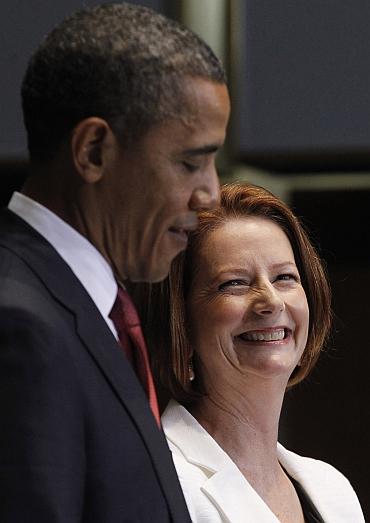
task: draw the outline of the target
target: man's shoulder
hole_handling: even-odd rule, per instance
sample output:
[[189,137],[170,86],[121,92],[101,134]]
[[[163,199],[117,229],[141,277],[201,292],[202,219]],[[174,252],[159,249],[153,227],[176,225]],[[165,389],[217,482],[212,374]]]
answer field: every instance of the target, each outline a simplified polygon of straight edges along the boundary
[[32,227],[22,219],[9,210],[1,210],[0,215],[0,279],[1,283],[0,294],[4,294],[3,289],[7,288],[11,296],[19,295],[23,288],[27,295],[33,290],[34,292],[48,294],[53,285],[57,285],[67,294],[66,287],[75,285],[75,277],[67,264],[51,244]]
[[0,304],[17,298],[26,300],[29,295],[38,291],[42,288],[40,281],[29,262],[28,252],[34,249],[39,240],[37,233],[34,236],[31,229],[25,222],[9,211],[0,210]]
[[11,258],[14,264],[16,258],[20,259],[22,257],[22,253],[27,252],[30,248],[34,248],[36,244],[41,244],[45,243],[42,237],[29,225],[21,218],[8,209],[0,209],[0,244],[1,254],[0,261],[5,260],[8,262]]
[[[32,228],[11,212],[0,211],[0,308],[2,315],[8,317],[8,313],[17,316],[24,315],[24,320],[30,323],[32,318],[50,318],[53,314],[54,307],[59,309],[55,299],[47,286],[43,277],[43,266],[47,272],[58,274],[58,267],[55,261],[55,253],[48,254],[48,247],[38,233],[33,234]],[[58,319],[58,313],[54,317]],[[38,258],[38,251],[41,252]]]
[[0,239],[4,239],[12,236],[15,232],[26,231],[30,231],[30,227],[24,220],[9,209],[5,207],[0,208]]

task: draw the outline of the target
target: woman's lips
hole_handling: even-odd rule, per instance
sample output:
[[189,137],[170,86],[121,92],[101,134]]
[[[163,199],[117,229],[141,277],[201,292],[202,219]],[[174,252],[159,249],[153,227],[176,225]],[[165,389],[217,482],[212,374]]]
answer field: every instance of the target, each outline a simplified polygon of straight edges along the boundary
[[285,340],[290,334],[291,330],[285,327],[277,327],[275,328],[271,328],[264,330],[263,329],[247,331],[237,336],[244,341],[251,342],[277,342]]

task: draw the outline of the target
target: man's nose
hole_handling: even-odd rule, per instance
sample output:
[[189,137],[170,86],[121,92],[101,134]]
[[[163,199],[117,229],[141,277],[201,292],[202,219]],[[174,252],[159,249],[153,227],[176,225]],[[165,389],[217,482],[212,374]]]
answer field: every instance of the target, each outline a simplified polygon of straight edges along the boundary
[[220,198],[220,188],[218,176],[215,166],[212,166],[206,176],[199,185],[199,186],[195,188],[193,192],[189,203],[189,207],[193,210],[197,211],[211,209],[215,207],[219,204]]

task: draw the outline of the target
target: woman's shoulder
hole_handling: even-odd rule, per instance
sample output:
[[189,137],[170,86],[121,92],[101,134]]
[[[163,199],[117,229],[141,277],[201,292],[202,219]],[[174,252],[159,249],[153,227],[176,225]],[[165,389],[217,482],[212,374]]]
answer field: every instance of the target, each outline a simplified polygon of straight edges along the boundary
[[336,468],[332,465],[319,459],[303,456],[286,448],[278,442],[278,456],[281,464],[289,474],[295,478],[297,476],[302,476],[309,477],[311,475],[322,482],[331,481],[335,480],[341,484],[348,486],[350,484],[347,478]]
[[[318,508],[323,507],[329,507],[329,510],[336,511],[341,514],[340,521],[364,522],[364,519],[358,498],[350,482],[346,476],[336,468],[327,462],[318,459],[302,456],[285,448],[280,444],[278,444],[278,457],[281,464],[289,475],[297,481]],[[347,520],[343,515],[347,514]]]

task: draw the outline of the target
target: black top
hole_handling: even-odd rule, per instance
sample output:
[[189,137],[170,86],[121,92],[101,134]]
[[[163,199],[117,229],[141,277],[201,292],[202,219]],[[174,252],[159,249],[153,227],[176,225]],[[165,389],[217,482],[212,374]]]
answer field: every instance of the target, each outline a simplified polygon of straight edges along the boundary
[[289,476],[291,480],[299,498],[304,516],[305,520],[305,523],[325,523],[321,516],[314,505],[309,497],[300,484],[290,476]]

